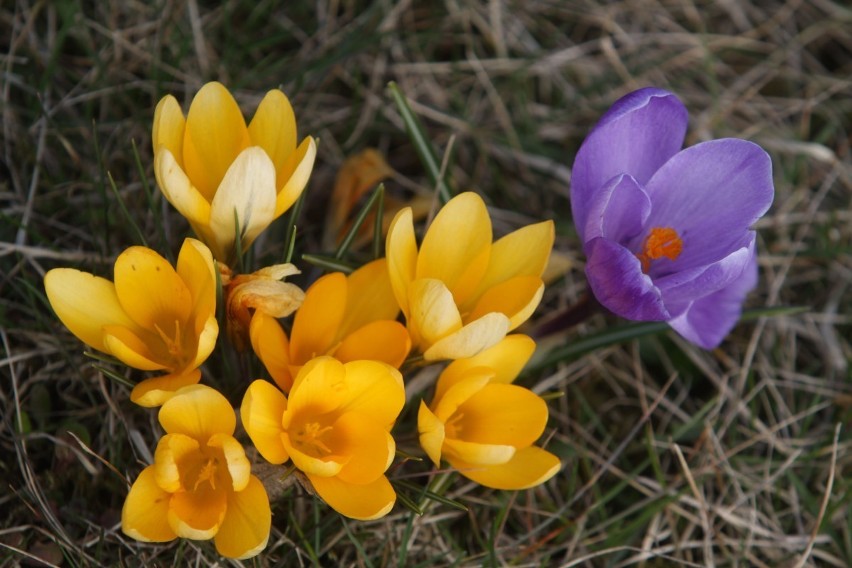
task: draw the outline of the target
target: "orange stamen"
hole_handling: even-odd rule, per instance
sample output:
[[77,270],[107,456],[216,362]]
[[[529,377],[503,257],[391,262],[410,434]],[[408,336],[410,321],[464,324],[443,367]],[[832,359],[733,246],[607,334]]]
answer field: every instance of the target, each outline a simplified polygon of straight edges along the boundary
[[669,227],[655,227],[650,230],[648,235],[643,242],[642,251],[636,254],[642,265],[642,271],[646,273],[650,270],[651,261],[657,260],[664,257],[670,260],[676,260],[681,253],[683,246],[683,242],[676,231]]

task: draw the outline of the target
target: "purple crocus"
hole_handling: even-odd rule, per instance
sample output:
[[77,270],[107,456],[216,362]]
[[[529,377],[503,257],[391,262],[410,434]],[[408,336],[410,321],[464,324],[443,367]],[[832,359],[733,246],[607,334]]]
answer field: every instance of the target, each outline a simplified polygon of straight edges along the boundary
[[754,231],[749,228],[771,205],[774,193],[769,155],[756,144],[738,139],[718,139],[681,150],[688,121],[686,108],[672,93],[652,87],[633,92],[619,99],[592,130],[577,153],[572,173],[571,202],[574,221],[587,255],[586,274],[594,295],[605,308],[629,320],[666,321],[687,340],[708,349],[717,346],[738,320],[745,295],[758,283]]

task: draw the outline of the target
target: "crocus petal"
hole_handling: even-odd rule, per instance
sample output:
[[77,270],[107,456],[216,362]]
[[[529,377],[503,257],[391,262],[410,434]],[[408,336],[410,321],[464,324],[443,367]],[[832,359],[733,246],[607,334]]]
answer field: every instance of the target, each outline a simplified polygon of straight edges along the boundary
[[383,474],[388,463],[389,454],[393,454],[395,447],[388,447],[385,427],[385,423],[377,421],[375,417],[357,412],[346,412],[340,416],[333,426],[331,432],[333,436],[332,445],[342,454],[347,454],[351,457],[340,471],[338,477],[341,481],[359,485],[368,484]]
[[360,360],[348,362],[343,365],[345,372],[345,383],[339,387],[343,398],[340,410],[347,412],[356,412],[366,416],[370,416],[375,422],[384,426],[388,426],[394,422],[401,411],[405,401],[405,394],[402,377],[398,370],[380,361]]
[[411,283],[409,290],[410,313],[408,322],[408,326],[416,343],[422,347],[427,347],[462,328],[462,320],[451,292],[442,281],[435,279],[418,279]]
[[289,454],[294,466],[310,477],[311,476],[324,477],[332,477],[337,475],[343,467],[349,456],[343,456],[334,454],[322,457],[322,458],[307,454],[297,447],[287,432],[282,438],[282,440],[286,449]]
[[370,323],[348,335],[334,352],[334,357],[343,362],[347,362],[362,359],[381,361],[397,369],[405,360],[411,348],[411,341],[406,327],[396,321],[382,320]]
[[155,110],[152,131],[152,143],[154,155],[162,148],[167,149],[173,156],[182,158],[183,150],[183,141],[186,123],[185,118],[178,102],[172,95],[167,95],[160,100]]
[[420,406],[418,412],[418,428],[420,445],[432,461],[436,467],[440,466],[441,455],[443,443],[445,439],[445,431],[444,424],[428,407],[425,402],[421,400]]
[[529,337],[520,333],[507,336],[493,347],[489,348],[470,358],[453,361],[441,374],[436,385],[435,400],[439,399],[448,388],[460,380],[468,376],[472,369],[480,367],[491,369],[494,373],[490,381],[496,383],[511,383],[517,376],[529,360],[534,352],[536,347],[535,342]]
[[250,326],[250,337],[253,350],[264,365],[267,371],[279,387],[288,393],[293,383],[293,378],[289,370],[289,341],[285,332],[277,320],[261,312],[255,312],[252,318]]
[[682,146],[688,120],[686,109],[673,94],[659,89],[645,88],[631,93],[619,99],[601,119],[585,140],[577,153],[572,171],[571,190],[571,205],[575,226],[583,241],[589,240],[584,235],[591,200],[596,192],[609,180],[621,173],[631,174],[640,184],[645,184],[659,167],[679,151]]
[[476,193],[467,192],[458,195],[445,204],[434,218],[423,239],[417,260],[416,273],[418,279],[434,279],[442,281],[460,304],[473,292],[480,281],[488,265],[492,238],[491,222],[484,202]]
[[583,239],[588,240],[599,237],[604,237],[615,242],[625,243],[641,234],[651,210],[651,202],[644,188],[630,175],[620,174],[608,181],[589,198],[589,207]]
[[257,477],[251,476],[245,488],[241,491],[228,493],[227,509],[225,516],[214,539],[215,545],[218,553],[228,558],[245,559],[255,556],[266,547],[271,527],[271,511],[268,496],[264,487]]
[[204,318],[215,312],[216,294],[216,272],[211,251],[202,243],[195,239],[188,238],[184,241],[177,259],[176,272],[187,287],[193,300],[192,311]]
[[494,371],[486,367],[479,367],[470,370],[468,374],[454,384],[446,388],[439,398],[437,394],[432,404],[436,417],[444,423],[451,421],[459,406],[463,404],[487,385],[494,375]]
[[671,227],[678,231],[683,242],[683,253],[671,263],[669,271],[677,271],[708,264],[726,256],[735,250],[744,232],[768,210],[774,195],[771,164],[768,154],[757,145],[743,140],[724,139],[705,142],[683,150],[662,166],[647,184],[646,189],[653,205],[653,209],[647,221],[648,226]]
[[302,305],[297,312],[293,323],[290,352],[292,364],[303,364],[314,357],[327,354],[334,345],[347,303],[347,291],[346,278],[343,273],[336,272],[323,276],[311,285],[306,292]]
[[312,137],[307,137],[287,159],[279,171],[285,179],[277,178],[278,190],[274,214],[274,218],[278,217],[291,207],[301,194],[307,184],[315,161],[317,150],[316,143]]
[[198,440],[182,434],[167,434],[160,438],[155,451],[154,470],[156,482],[159,487],[170,493],[174,493],[182,489],[182,484],[180,466],[187,458],[193,458],[198,454],[200,446]]
[[108,280],[78,270],[67,268],[57,268],[47,272],[44,279],[45,291],[49,302],[63,324],[79,339],[88,345],[102,352],[110,352],[104,343],[103,327],[109,324],[138,330],[138,327],[123,310],[116,294],[114,284]]
[[255,114],[249,125],[248,129],[252,144],[262,147],[275,165],[277,181],[282,182],[282,169],[287,158],[295,150],[297,137],[295,116],[291,105],[285,94],[277,89],[269,90],[259,105]]
[[161,332],[171,337],[175,336],[175,324],[184,325],[189,318],[193,304],[192,297],[187,286],[168,261],[151,249],[139,246],[127,248],[117,259],[114,268],[116,294],[125,312],[142,327],[152,331],[159,327]]
[[[210,200],[199,192],[185,172],[175,155],[165,147],[155,153],[154,162],[155,176],[159,187],[166,198],[191,224],[196,231],[208,224],[210,216]],[[210,242],[206,234],[198,234],[209,244]]]
[[505,336],[509,329],[510,321],[504,314],[492,312],[464,326],[459,330],[436,342],[423,353],[424,359],[431,361],[446,359],[456,359],[471,357],[496,344]]
[[346,312],[340,326],[339,335],[343,337],[372,322],[380,320],[395,320],[399,312],[399,305],[394,296],[388,271],[386,259],[379,259],[364,265],[347,276]]
[[274,166],[269,158],[261,148],[255,146],[244,149],[236,158],[227,170],[211,202],[210,227],[221,250],[228,254],[234,246],[235,237],[237,233],[235,224],[238,224],[243,248],[247,248],[254,240],[273,221],[276,197]]
[[597,238],[587,243],[585,248],[588,258],[585,270],[591,288],[598,301],[605,307],[614,313],[627,319],[645,321],[660,321],[669,319],[669,314],[664,305],[660,293],[648,275],[642,272],[640,261],[632,252],[620,245],[603,238]]
[[282,417],[287,408],[287,399],[280,391],[266,381],[256,380],[251,383],[245,392],[240,409],[240,415],[243,426],[259,453],[269,462],[273,464],[283,463],[290,458],[282,441]]
[[170,498],[170,494],[159,487],[156,481],[154,470],[154,466],[147,466],[139,475],[131,487],[122,509],[121,522],[122,531],[128,536],[137,540],[148,542],[169,542],[178,536],[170,527],[167,520]]
[[347,483],[335,477],[331,478],[325,478],[307,475],[318,495],[331,507],[345,516],[360,520],[371,520],[385,516],[392,509],[396,499],[396,495],[391,485],[385,476],[380,477],[371,483],[363,485],[358,485]]
[[211,314],[202,322],[200,330],[196,326],[196,331],[198,338],[195,356],[188,365],[191,369],[200,366],[209,356],[215,347],[218,334],[218,322],[214,314]]
[[445,440],[443,449],[445,458],[452,463],[457,460],[478,465],[489,465],[502,464],[508,462],[516,452],[516,448],[514,446],[502,444],[485,444],[469,442],[448,437]]
[[215,194],[229,167],[241,151],[249,145],[249,137],[243,116],[236,102],[228,90],[219,82],[211,82],[204,85],[194,97],[187,115],[183,154],[183,163],[188,176],[208,202],[212,201]]
[[207,445],[212,448],[220,448],[225,459],[225,464],[219,464],[226,466],[232,482],[231,489],[235,492],[239,492],[244,490],[248,484],[250,479],[251,464],[246,455],[243,446],[233,436],[226,434],[215,434],[208,440]]
[[561,466],[559,458],[553,454],[535,446],[531,446],[517,451],[509,461],[503,464],[487,466],[475,465],[456,460],[452,465],[464,476],[484,486],[504,490],[516,490],[525,489],[539,485],[553,477],[559,470]]
[[499,444],[525,448],[537,440],[544,430],[548,415],[547,406],[543,399],[528,389],[513,384],[487,384],[459,406],[457,412],[460,416],[456,423],[465,441],[482,444]]
[[138,334],[125,327],[108,325],[103,327],[104,341],[107,351],[125,364],[133,368],[149,371],[165,369],[172,363],[171,358],[163,349],[154,350],[153,347],[163,347],[160,339],[152,334],[143,330],[139,330]]
[[407,320],[409,316],[408,289],[415,277],[418,252],[413,225],[412,208],[405,208],[398,212],[392,221],[388,230],[386,241],[386,252],[389,275],[394,295]]
[[145,407],[155,407],[160,406],[168,400],[180,389],[184,387],[197,384],[201,377],[201,370],[196,369],[181,373],[175,373],[163,376],[145,379],[138,383],[131,392],[130,399],[136,404]]
[[208,488],[195,491],[186,491],[173,494],[169,504],[168,517],[168,523],[171,528],[178,536],[195,540],[204,540],[212,538],[218,531],[227,511],[227,498],[230,491],[220,490],[213,490]]
[[321,415],[338,409],[349,399],[347,390],[351,385],[347,383],[347,374],[343,364],[337,360],[326,356],[321,356],[310,360],[300,370],[294,381],[288,400],[288,408],[295,413],[307,407],[313,415]]
[[518,276],[493,286],[482,295],[474,308],[466,317],[467,321],[472,321],[492,312],[499,312],[509,317],[509,332],[523,323],[533,314],[543,295],[544,285],[539,276]]
[[236,425],[236,419],[234,411],[227,399],[221,394],[212,388],[202,385],[191,385],[181,389],[160,408],[158,417],[161,425],[167,433],[182,433],[199,440],[206,441],[215,434],[222,433],[232,435]]

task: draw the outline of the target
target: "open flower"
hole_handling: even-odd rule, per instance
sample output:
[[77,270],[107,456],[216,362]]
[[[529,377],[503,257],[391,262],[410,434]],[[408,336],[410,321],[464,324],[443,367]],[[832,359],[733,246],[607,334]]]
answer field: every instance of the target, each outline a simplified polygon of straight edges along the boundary
[[217,550],[221,555],[232,558],[250,558],[266,547],[271,525],[271,511],[267,494],[261,481],[250,473],[251,466],[240,443],[233,436],[236,423],[235,412],[226,399],[214,389],[201,385],[192,385],[181,389],[159,409],[159,421],[166,433],[158,443],[153,464],[145,468],[133,484],[122,509],[122,531],[130,537],[146,542],[167,542],[179,537],[197,540],[213,539]]
[[114,269],[114,282],[75,269],[61,268],[51,270],[46,274],[44,282],[47,298],[59,318],[71,332],[90,347],[111,355],[131,367],[146,371],[167,371],[166,375],[143,380],[132,390],[131,400],[143,406],[159,406],[178,388],[199,382],[201,373],[198,368],[212,352],[218,335],[216,316],[216,275],[212,257],[208,248],[195,239],[185,239],[179,254],[176,269],[153,250],[139,246],[130,247],[117,257]]
[[521,228],[492,243],[491,221],[484,203],[478,195],[468,192],[454,197],[439,211],[425,235],[418,252],[410,208],[403,209],[395,217],[388,232],[386,250],[393,291],[405,316],[413,344],[429,360],[467,358],[497,343],[510,331],[528,319],[540,302],[544,287],[541,276],[547,263],[554,239],[553,221],[546,221]]
[[571,202],[574,221],[588,258],[586,272],[592,291],[601,304],[616,314],[632,320],[666,321],[686,339],[708,349],[717,346],[738,320],[745,295],[756,283],[755,232],[749,227],[768,210],[774,195],[770,157],[757,145],[741,139],[721,139],[706,142],[681,150],[687,125],[687,110],[672,93],[647,87],[622,97],[601,119],[578,150],[572,174]]
[[245,250],[266,227],[288,209],[298,198],[307,183],[316,156],[316,143],[309,136],[298,145],[295,116],[288,99],[280,90],[271,90],[265,95],[248,127],[236,102],[226,88],[217,81],[204,85],[195,96],[185,119],[177,100],[169,94],[159,102],[155,112],[152,137],[156,178],[165,197],[189,221],[197,235],[210,247],[216,259],[228,263],[233,260],[236,234]]
[[548,412],[545,401],[531,391],[511,383],[532,355],[536,345],[529,337],[522,335],[509,335],[496,345],[471,358],[453,361],[440,375],[432,403],[428,406],[422,400],[418,415],[418,427],[421,445],[435,465],[439,466],[442,458],[466,477],[484,486],[499,489],[525,489],[545,482],[558,472],[561,465],[558,456],[532,445],[541,435],[547,422]]
[[280,388],[288,392],[300,367],[316,356],[329,355],[343,362],[366,359],[381,361],[397,368],[402,364],[410,349],[410,339],[405,327],[394,319],[400,310],[392,294],[385,260],[381,259],[367,264],[347,276],[342,273],[330,273],[317,280],[306,291],[302,305],[296,313],[291,334],[289,339],[277,320],[261,310],[255,311],[250,324],[250,338],[255,352]]
[[291,458],[294,465],[305,474],[316,492],[330,506],[345,516],[363,520],[373,519],[386,515],[393,507],[396,495],[384,473],[390,465],[395,451],[395,443],[389,432],[404,404],[405,396],[401,375],[396,369],[377,361],[355,361],[344,364],[330,357],[317,357],[302,367],[287,397],[267,381],[255,380],[246,391],[241,408],[241,418],[245,429],[260,454],[272,464],[281,464]]

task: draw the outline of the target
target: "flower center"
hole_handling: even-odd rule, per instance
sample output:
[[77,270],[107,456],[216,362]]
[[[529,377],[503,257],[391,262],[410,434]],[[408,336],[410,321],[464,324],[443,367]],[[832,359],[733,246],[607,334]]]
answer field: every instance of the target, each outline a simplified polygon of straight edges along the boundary
[[333,452],[322,439],[323,435],[332,430],[332,426],[322,426],[317,422],[308,422],[298,429],[292,437],[294,443],[304,452],[315,457],[323,457]]
[[182,344],[182,337],[179,320],[175,319],[174,322],[174,336],[172,337],[167,334],[158,324],[154,324],[154,328],[159,335],[165,346],[169,355],[176,361],[180,360],[183,353]]
[[650,231],[647,237],[644,239],[641,252],[637,253],[636,256],[640,261],[642,266],[642,271],[647,274],[651,266],[651,262],[664,257],[670,260],[676,260],[682,252],[683,242],[676,231],[672,228],[668,227],[654,227]]
[[214,458],[209,458],[201,468],[195,481],[192,491],[197,491],[200,484],[207,482],[210,484],[211,489],[216,490],[216,475],[218,467],[218,460]]

